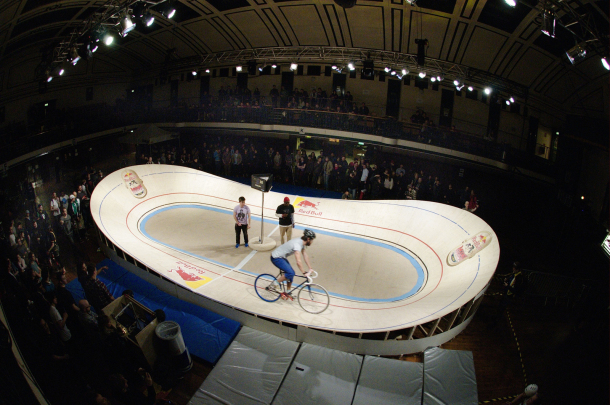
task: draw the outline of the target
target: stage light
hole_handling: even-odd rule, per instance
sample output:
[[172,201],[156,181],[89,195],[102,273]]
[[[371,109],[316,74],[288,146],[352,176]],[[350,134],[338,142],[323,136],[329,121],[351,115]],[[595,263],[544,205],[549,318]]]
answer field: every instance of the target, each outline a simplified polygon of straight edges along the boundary
[[46,74],[47,79],[46,80],[47,82],[51,82],[53,79],[53,77],[51,73],[49,72],[51,71],[47,71]]
[[516,5],[516,0],[505,0],[506,4],[507,4],[512,7],[515,7]]
[[384,70],[386,73],[389,73],[391,69],[389,67],[385,67]]
[[209,74],[210,73],[210,69],[206,69],[205,72],[205,73]]
[[601,60],[603,66],[606,70],[610,70],[610,64],[608,62],[607,57],[602,57]]
[[556,18],[551,10],[546,9],[542,11],[541,19],[542,18],[541,32],[546,35],[552,38],[555,38],[555,30]]
[[191,72],[193,76],[197,76],[197,71],[193,71]]
[[170,19],[175,15],[176,11],[175,7],[173,5],[173,1],[167,1],[162,11],[162,16],[163,14],[166,18]]
[[334,70],[337,70],[337,65],[332,65],[332,67],[330,67]]
[[390,74],[393,76],[395,76],[397,72],[394,70],[392,70]]
[[472,91],[475,89],[471,86],[468,86],[467,90],[468,88],[468,91]]
[[71,49],[70,54],[70,59],[69,59],[72,64],[72,65],[76,65],[81,58],[81,57],[78,53],[78,51],[75,46]]
[[242,66],[236,66],[236,70],[237,72],[241,72],[242,70]]
[[586,57],[586,49],[585,49],[583,44],[581,43],[582,44],[577,44],[566,52],[566,54],[570,62],[573,64],[582,60]]
[[510,105],[511,104],[510,100],[506,100],[506,105]]
[[420,71],[418,75],[419,77],[423,79],[424,78],[426,77],[426,72],[424,71]]
[[259,67],[258,69],[260,73],[261,72],[263,71],[263,67]]
[[277,69],[277,63],[276,65],[275,63],[270,66],[275,69],[276,67]]
[[355,70],[355,66],[353,62],[349,62],[348,65],[349,70],[351,71]]
[[492,90],[490,87],[486,87],[484,90],[484,93],[487,95],[491,94]]
[[95,53],[98,49],[98,45],[95,43],[94,43],[90,45],[90,49],[91,53]]
[[461,82],[457,79],[456,78],[453,82],[453,84],[457,87],[460,83]]
[[154,23],[154,16],[148,11],[143,18],[143,20],[146,26],[149,27]]
[[510,102],[513,103],[515,102],[514,98],[511,96],[509,99]]
[[431,82],[436,82],[437,79],[435,78],[437,77],[431,76],[430,79]]
[[440,75],[436,76],[436,80],[440,82],[442,82],[444,79],[444,74],[440,73],[442,74],[438,74]]
[[134,29],[136,25],[132,21],[130,16],[125,12],[120,22],[120,28],[121,26],[120,32],[119,32],[122,37],[126,37],[128,33]]
[[290,68],[290,70],[295,71],[293,70],[297,70],[298,66],[298,64],[296,63],[291,63]]
[[405,68],[402,69],[402,74],[403,76],[408,74],[409,72],[409,70]]

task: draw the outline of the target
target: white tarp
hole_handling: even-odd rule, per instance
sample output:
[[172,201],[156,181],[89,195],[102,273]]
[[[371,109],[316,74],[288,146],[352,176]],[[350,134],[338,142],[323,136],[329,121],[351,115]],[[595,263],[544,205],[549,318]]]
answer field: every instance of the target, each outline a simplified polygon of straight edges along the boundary
[[436,347],[424,350],[424,386],[423,405],[478,405],[477,385],[472,352],[467,351],[444,350]]
[[363,359],[361,356],[304,343],[301,347],[272,405],[342,405],[351,404],[354,394]]
[[179,137],[178,133],[173,133],[162,129],[152,124],[143,124],[136,129],[133,133],[130,133],[120,138],[118,142],[129,144],[138,144],[136,145],[144,144],[148,145],[175,139]]
[[251,405],[270,404],[279,387],[298,348],[299,343],[287,340],[265,333],[244,326],[189,403],[189,405],[214,404],[235,405]]
[[421,405],[422,399],[423,373],[423,364],[421,363],[395,360],[373,356],[366,356],[363,364],[354,399],[352,405],[369,405],[373,404],[396,405]]

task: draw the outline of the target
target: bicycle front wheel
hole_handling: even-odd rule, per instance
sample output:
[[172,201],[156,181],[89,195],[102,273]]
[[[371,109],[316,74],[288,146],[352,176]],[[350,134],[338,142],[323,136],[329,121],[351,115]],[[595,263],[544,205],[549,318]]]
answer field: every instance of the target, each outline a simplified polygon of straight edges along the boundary
[[255,290],[258,296],[263,300],[269,302],[273,302],[277,301],[280,297],[280,286],[277,281],[276,277],[270,274],[260,274],[256,279],[254,284]]
[[318,314],[323,312],[328,308],[330,301],[330,296],[326,289],[320,285],[315,284],[304,285],[299,291],[298,296],[298,302],[302,309],[309,313]]

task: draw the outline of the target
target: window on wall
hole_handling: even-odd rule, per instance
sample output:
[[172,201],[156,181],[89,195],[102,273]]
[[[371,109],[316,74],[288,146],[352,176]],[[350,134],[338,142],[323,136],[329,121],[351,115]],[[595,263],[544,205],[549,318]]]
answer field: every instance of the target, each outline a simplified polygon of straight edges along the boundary
[[309,65],[307,68],[307,75],[312,76],[320,76],[321,74],[321,66],[315,66]]

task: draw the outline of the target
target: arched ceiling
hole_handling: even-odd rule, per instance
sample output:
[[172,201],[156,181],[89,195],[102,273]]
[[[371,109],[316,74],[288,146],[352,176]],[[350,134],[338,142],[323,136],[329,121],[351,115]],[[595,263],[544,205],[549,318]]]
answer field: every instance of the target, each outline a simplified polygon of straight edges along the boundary
[[[443,66],[454,65],[463,71],[468,69],[529,89],[530,93],[563,104],[580,105],[587,108],[606,105],[603,93],[607,90],[608,72],[600,64],[600,53],[608,52],[608,1],[579,0],[563,2],[578,13],[581,21],[575,22],[574,16],[561,10],[556,12],[562,23],[578,34],[585,28],[592,28],[603,41],[591,45],[586,59],[572,67],[564,52],[575,44],[574,36],[561,26],[556,27],[557,36],[554,40],[540,32],[540,5],[535,0],[521,1],[513,8],[507,6],[503,0],[418,0],[415,7],[402,0],[359,0],[354,8],[344,9],[331,0],[180,0],[175,2],[176,14],[170,21],[155,11],[156,21],[150,28],[138,22],[136,29],[110,47],[101,46],[94,59],[134,72],[157,69],[169,60],[196,64],[208,55],[220,53],[245,54],[254,48],[309,49],[316,47],[335,49],[380,50],[401,55],[418,53],[415,39],[426,38],[429,42],[426,56]],[[109,0],[5,0],[0,3],[0,59],[5,61],[25,52],[41,55],[41,49],[56,46]],[[112,0],[122,4],[126,1]]]

